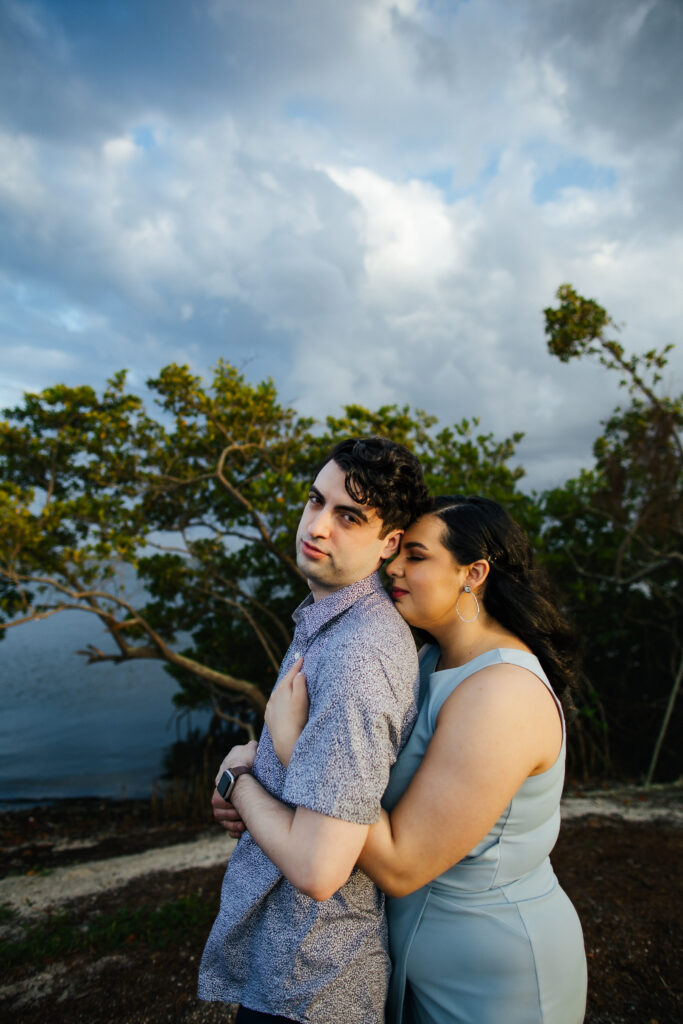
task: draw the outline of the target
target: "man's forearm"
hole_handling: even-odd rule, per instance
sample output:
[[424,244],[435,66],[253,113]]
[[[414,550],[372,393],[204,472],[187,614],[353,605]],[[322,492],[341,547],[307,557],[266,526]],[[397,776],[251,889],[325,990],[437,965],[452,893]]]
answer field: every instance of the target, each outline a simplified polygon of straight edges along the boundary
[[244,774],[237,779],[231,797],[231,801],[251,835],[264,852],[280,869],[285,876],[289,878],[290,852],[293,844],[291,833],[295,813],[292,808],[271,796],[252,775]]
[[282,873],[297,889],[317,900],[326,900],[345,883],[351,873],[367,835],[367,827],[329,817],[301,807],[294,809],[274,798],[252,776],[244,774],[238,778],[231,796],[231,800],[257,844]]

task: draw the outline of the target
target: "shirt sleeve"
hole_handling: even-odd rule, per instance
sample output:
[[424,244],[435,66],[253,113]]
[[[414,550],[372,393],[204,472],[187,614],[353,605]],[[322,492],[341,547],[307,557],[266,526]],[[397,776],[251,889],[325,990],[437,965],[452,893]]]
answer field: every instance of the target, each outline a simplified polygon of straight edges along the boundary
[[378,653],[347,645],[335,648],[334,656],[323,660],[320,666],[315,693],[311,695],[309,720],[298,741],[289,763],[282,798],[288,803],[357,824],[371,824],[379,818],[381,797],[387,785],[390,769],[397,756],[406,719],[412,708],[411,679],[404,685],[400,677],[406,670],[390,664]]

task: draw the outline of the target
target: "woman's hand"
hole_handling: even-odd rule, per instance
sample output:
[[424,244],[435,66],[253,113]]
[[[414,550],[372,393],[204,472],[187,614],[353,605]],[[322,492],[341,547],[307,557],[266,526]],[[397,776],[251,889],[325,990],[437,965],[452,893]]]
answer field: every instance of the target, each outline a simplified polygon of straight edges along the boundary
[[305,676],[300,670],[303,664],[303,658],[296,661],[271,694],[265,713],[265,722],[271,734],[275,751],[281,763],[287,768],[296,743],[308,720],[309,702]]

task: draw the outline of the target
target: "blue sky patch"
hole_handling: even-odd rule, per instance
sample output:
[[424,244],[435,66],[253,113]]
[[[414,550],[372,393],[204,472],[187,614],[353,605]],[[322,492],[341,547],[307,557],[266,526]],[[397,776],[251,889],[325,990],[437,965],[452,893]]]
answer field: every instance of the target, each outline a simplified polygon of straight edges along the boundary
[[475,179],[464,185],[457,185],[457,170],[453,168],[440,168],[420,176],[420,179],[431,184],[438,189],[446,203],[451,204],[469,196],[479,196],[487,186],[499,173],[499,161],[500,157],[497,152],[481,169]]
[[541,175],[534,184],[533,197],[536,203],[543,203],[555,200],[564,189],[571,188],[577,188],[589,191],[605,189],[613,187],[618,179],[614,168],[607,166],[597,165],[581,158],[572,158],[560,162],[555,167]]

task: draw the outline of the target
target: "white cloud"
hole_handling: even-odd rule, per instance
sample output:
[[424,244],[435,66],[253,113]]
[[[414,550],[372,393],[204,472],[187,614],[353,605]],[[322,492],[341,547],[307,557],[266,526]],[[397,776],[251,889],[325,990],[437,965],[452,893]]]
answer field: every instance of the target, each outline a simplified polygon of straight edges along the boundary
[[105,160],[115,164],[122,163],[126,163],[135,155],[136,149],[135,143],[130,137],[123,136],[117,138],[109,139],[103,144],[102,149]]
[[[50,66],[43,37],[26,27],[22,56],[49,85],[52,123],[39,122],[27,80],[14,78],[16,118],[0,134],[0,285],[8,281],[0,339],[4,348],[20,342],[6,380],[47,383],[50,373],[96,384],[125,364],[138,384],[172,358],[204,371],[223,354],[254,376],[274,375],[284,399],[315,415],[334,413],[343,402],[415,404],[449,421],[480,414],[485,430],[529,432],[523,449],[536,482],[589,458],[591,438],[617,398],[616,381],[591,364],[562,366],[545,353],[542,314],[560,283],[569,280],[628,324],[623,342],[641,350],[670,341],[683,311],[680,288],[683,230],[678,208],[683,128],[680,99],[662,97],[651,46],[660,46],[666,71],[666,5],[629,1],[623,18],[591,7],[593,30],[587,31],[587,7],[478,0],[460,5],[354,0],[347,4],[218,0],[208,6],[170,6],[164,40],[187,53],[183,63],[116,57],[96,65],[76,44],[82,23],[54,13],[62,39],[57,70]],[[97,4],[87,10],[91,40],[102,47],[112,23],[92,28],[109,13]],[[630,101],[642,67],[650,105]],[[538,202],[538,183],[551,179],[553,188]],[[199,49],[185,45],[191,33],[203,33]],[[40,364],[30,353],[31,346],[49,354]],[[677,350],[671,366],[679,375],[683,362]],[[154,17],[139,24],[153,36]]]
[[464,249],[465,237],[459,237],[457,246],[452,225],[441,196],[434,188],[418,181],[411,181],[403,185],[389,182],[366,168],[341,169],[329,168],[328,172],[333,181],[359,201],[363,216],[361,233],[365,246],[365,266],[371,298],[395,303],[398,296],[432,291],[443,275],[456,269],[460,250]]
[[30,139],[20,134],[13,135],[9,133],[0,131],[0,202],[25,210],[29,210],[39,204],[45,198],[45,189],[41,181],[37,164],[36,144]]
[[29,366],[36,368],[40,374],[45,375],[54,372],[60,372],[73,366],[75,362],[74,355],[62,349],[50,348],[43,348],[22,343],[3,345],[1,357],[1,363],[9,372]]

